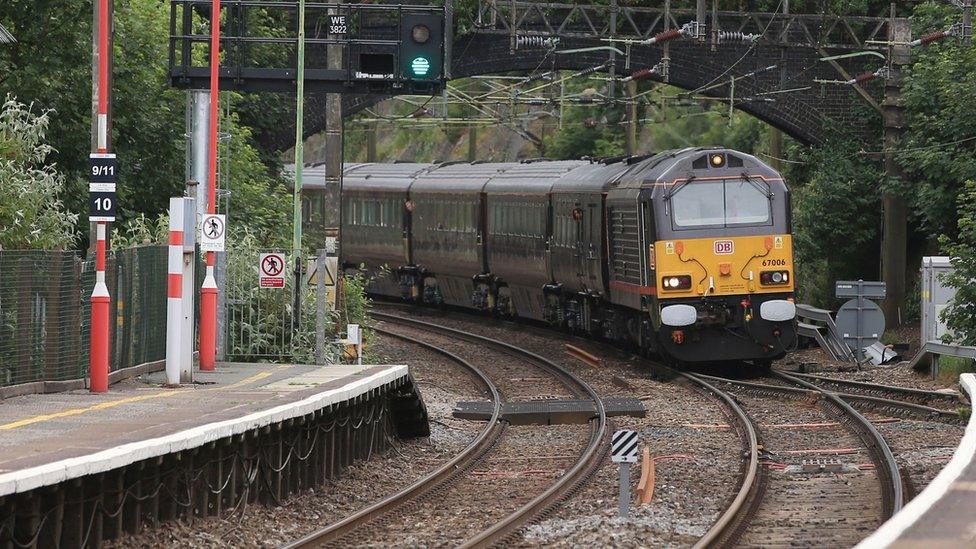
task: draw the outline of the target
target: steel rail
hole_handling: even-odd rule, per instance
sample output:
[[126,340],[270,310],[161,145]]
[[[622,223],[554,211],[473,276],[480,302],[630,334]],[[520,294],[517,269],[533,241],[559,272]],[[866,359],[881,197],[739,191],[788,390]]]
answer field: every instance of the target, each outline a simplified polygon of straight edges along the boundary
[[810,381],[815,384],[821,384],[839,387],[846,387],[856,390],[868,392],[897,394],[907,398],[925,401],[938,400],[954,404],[967,405],[958,392],[947,392],[897,386],[836,378],[833,377],[790,372],[792,376]]
[[593,388],[579,377],[550,360],[532,352],[499,340],[438,324],[373,311],[371,315],[375,318],[414,325],[430,330],[439,331],[453,336],[502,348],[513,354],[528,358],[562,379],[569,384],[574,385],[596,404],[597,414],[592,424],[590,441],[575,464],[545,491],[517,510],[465,542],[461,547],[488,547],[500,543],[509,536],[515,534],[534,519],[554,506],[567,494],[582,485],[598,468],[607,449],[604,443],[608,430],[607,414],[602,400]]
[[[963,421],[961,416],[955,412],[909,402],[868,395],[854,394],[842,392],[831,392],[850,404],[873,410],[881,410],[890,415],[914,417],[926,421],[935,421],[952,424],[959,424]],[[797,396],[804,396],[818,394],[827,389],[811,384],[814,388],[774,385],[719,377],[702,374],[697,374],[704,378],[717,382],[740,386],[752,390],[760,392],[788,393]]]
[[903,482],[897,462],[886,440],[871,422],[849,404],[839,395],[800,378],[772,369],[771,374],[784,380],[818,392],[845,417],[850,418],[851,422],[845,422],[854,430],[865,445],[875,462],[877,471],[882,481],[882,498],[883,520],[887,520],[901,509],[904,503]]
[[490,394],[493,404],[492,416],[473,441],[452,459],[435,470],[402,490],[371,505],[338,522],[327,526],[304,537],[283,546],[289,549],[319,547],[330,541],[339,539],[362,527],[399,506],[439,487],[464,470],[466,465],[476,461],[498,441],[505,426],[500,420],[501,406],[502,399],[497,387],[481,369],[460,357],[450,352],[428,343],[416,340],[400,334],[379,328],[373,328],[379,333],[415,344],[446,357],[470,371],[485,387]]
[[748,521],[758,508],[764,488],[761,471],[759,467],[759,441],[757,431],[751,419],[733,398],[697,375],[684,372],[679,372],[683,377],[692,381],[719,399],[738,425],[737,430],[745,443],[747,459],[739,489],[727,508],[705,534],[695,543],[694,548],[725,547],[734,545]]

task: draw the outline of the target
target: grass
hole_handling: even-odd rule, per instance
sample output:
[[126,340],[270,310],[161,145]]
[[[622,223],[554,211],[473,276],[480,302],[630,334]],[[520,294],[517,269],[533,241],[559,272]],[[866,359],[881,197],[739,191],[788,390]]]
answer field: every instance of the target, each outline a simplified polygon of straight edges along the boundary
[[963,373],[972,373],[976,372],[976,361],[968,358],[949,356],[942,356],[939,360],[939,377],[945,379],[952,381],[958,380],[959,376]]

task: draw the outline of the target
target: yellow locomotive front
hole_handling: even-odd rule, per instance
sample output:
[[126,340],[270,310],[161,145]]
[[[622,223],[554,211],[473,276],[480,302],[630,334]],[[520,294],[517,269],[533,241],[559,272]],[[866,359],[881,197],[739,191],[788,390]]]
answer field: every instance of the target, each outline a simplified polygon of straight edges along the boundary
[[649,309],[660,349],[667,355],[684,362],[746,360],[764,364],[785,354],[795,343],[794,269],[790,228],[789,191],[778,173],[754,157],[732,151],[712,149],[693,154],[654,181],[648,213],[654,217],[647,220],[647,281],[654,280],[654,303]]

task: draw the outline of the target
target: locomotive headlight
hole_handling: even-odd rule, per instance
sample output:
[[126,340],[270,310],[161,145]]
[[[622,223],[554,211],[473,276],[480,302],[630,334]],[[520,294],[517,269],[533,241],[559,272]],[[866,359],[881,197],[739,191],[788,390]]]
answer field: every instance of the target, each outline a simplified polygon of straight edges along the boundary
[[718,168],[724,166],[725,162],[725,156],[721,154],[714,154],[710,156],[710,163],[713,168]]
[[764,271],[760,273],[760,285],[785,285],[789,283],[789,271],[784,270],[782,271]]
[[679,290],[687,290],[691,288],[691,277],[688,275],[679,275],[675,276],[664,276],[661,280],[661,288],[666,291]]

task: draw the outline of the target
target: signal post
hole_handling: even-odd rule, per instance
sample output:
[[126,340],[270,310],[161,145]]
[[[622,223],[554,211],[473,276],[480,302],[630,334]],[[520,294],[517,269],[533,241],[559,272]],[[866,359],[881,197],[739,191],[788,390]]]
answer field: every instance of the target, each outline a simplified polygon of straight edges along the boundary
[[90,156],[89,219],[96,222],[95,265],[95,282],[91,298],[90,352],[89,359],[89,387],[91,392],[101,393],[108,391],[108,383],[110,344],[110,296],[106,282],[107,236],[107,223],[115,220],[116,204],[116,184],[117,168],[115,155],[109,152],[109,98],[111,77],[110,70],[110,24],[111,4],[109,0],[98,0],[95,6],[95,38],[97,57],[95,70],[96,106],[94,121],[94,136],[95,152]]

